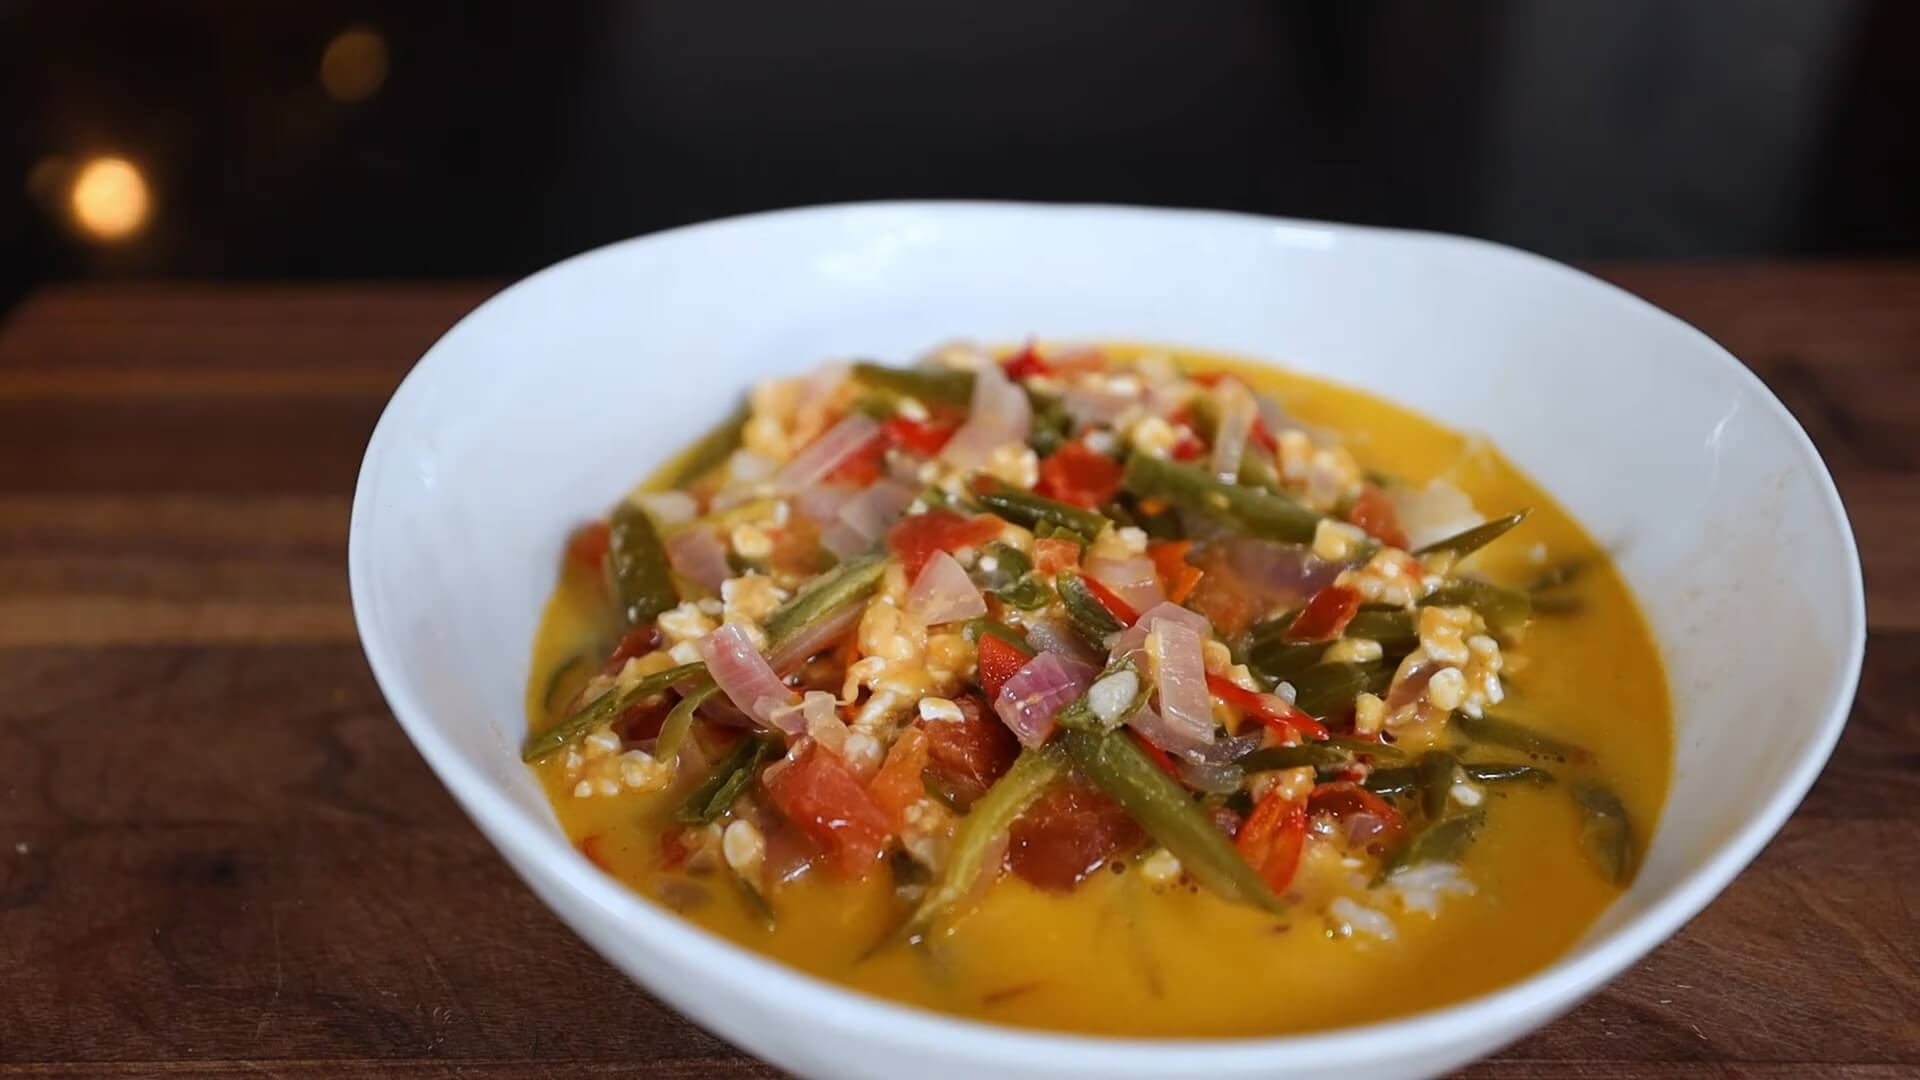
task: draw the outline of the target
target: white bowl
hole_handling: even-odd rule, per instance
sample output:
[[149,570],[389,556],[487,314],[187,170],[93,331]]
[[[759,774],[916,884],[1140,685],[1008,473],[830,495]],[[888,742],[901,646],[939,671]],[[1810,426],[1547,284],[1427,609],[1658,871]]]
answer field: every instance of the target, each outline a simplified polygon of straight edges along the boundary
[[[732,219],[614,244],[548,268],[486,302],[438,341],[395,393],[367,447],[349,538],[352,599],[365,652],[388,701],[426,761],[534,891],[602,955],[685,1014],[750,1051],[795,1072],[821,1076],[1275,1077],[1432,1075],[1488,1052],[1561,1013],[1656,946],[1708,903],[1780,828],[1829,756],[1855,691],[1865,635],[1858,553],[1830,477],[1799,425],[1750,372],[1694,328],[1613,287],[1548,260],[1475,240],[1205,212],[990,204],[902,203],[815,208]],[[1014,341],[1032,333],[1061,338],[1156,341],[1253,355],[1383,393],[1457,428],[1484,431],[1609,547],[1651,621],[1670,679],[1678,723],[1673,791],[1637,881],[1573,950],[1545,970],[1500,990],[1436,1012],[1310,1035],[1242,1040],[1126,1040],[1057,1035],[969,1022],[882,1001],[812,978],[703,932],[602,874],[568,844],[518,751],[531,641],[569,525],[596,513],[724,412],[752,379],[847,355],[903,360],[942,338]]]

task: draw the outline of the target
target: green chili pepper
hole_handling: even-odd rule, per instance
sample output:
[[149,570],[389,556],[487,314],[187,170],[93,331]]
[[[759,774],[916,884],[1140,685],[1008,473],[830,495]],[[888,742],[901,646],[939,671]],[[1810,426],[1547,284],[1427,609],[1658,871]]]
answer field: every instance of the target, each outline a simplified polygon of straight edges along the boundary
[[983,635],[995,637],[1010,645],[1027,657],[1035,656],[1035,651],[1023,635],[1002,623],[983,617],[967,621],[962,628],[962,634],[968,641],[977,643]]
[[1362,692],[1379,693],[1387,688],[1392,679],[1393,669],[1379,662],[1362,663],[1327,663],[1312,667],[1288,679],[1295,689],[1295,705],[1313,717],[1324,717],[1345,711]]
[[1029,574],[1012,585],[993,592],[996,597],[1006,603],[1023,611],[1037,611],[1045,608],[1051,604],[1055,593],[1034,575]]
[[751,786],[760,768],[783,751],[783,743],[777,736],[765,731],[753,731],[742,737],[713,765],[708,774],[687,796],[673,813],[674,820],[687,825],[705,824],[720,816]]
[[[982,547],[976,569],[980,583],[988,589],[1004,588],[1015,583],[1032,569],[1032,563],[1029,557],[1019,549],[1003,542],[995,540],[988,543]],[[990,559],[993,567],[991,571],[983,567]]]
[[1411,793],[1418,787],[1418,771],[1410,766],[1372,770],[1361,784],[1368,790],[1384,796],[1399,795]]
[[1491,520],[1458,533],[1426,545],[1412,552],[1417,556],[1443,552],[1449,552],[1457,558],[1464,558],[1502,536],[1520,523],[1530,511],[1523,509],[1507,516]]
[[750,408],[743,401],[727,418],[704,434],[679,458],[672,473],[661,486],[661,490],[682,489],[688,487],[724,462],[741,445],[743,429],[750,415]]
[[1126,628],[1092,593],[1079,575],[1069,571],[1062,571],[1055,576],[1055,585],[1070,623],[1077,634],[1098,651],[1105,652],[1108,637]]
[[1446,812],[1459,763],[1453,754],[1443,751],[1430,751],[1421,757],[1415,767],[1418,787],[1422,797],[1422,809],[1429,819],[1438,820]]
[[583,705],[568,717],[532,736],[523,746],[523,761],[535,761],[572,742],[596,728],[613,720],[629,707],[666,691],[672,684],[704,672],[705,664],[695,663],[671,668],[640,679],[624,693],[611,689]]
[[1027,442],[1043,458],[1051,455],[1067,442],[1073,422],[1059,399],[1041,396],[1029,390],[1029,397],[1032,404],[1032,421]]
[[1225,899],[1270,911],[1284,910],[1284,904],[1235,849],[1233,845],[1179,783],[1162,771],[1123,730],[1099,734],[1067,730],[1059,737],[1073,761],[1093,783],[1122,806],[1147,833],[1179,859],[1186,872]]
[[1419,606],[1466,606],[1479,613],[1493,632],[1504,637],[1511,637],[1523,630],[1532,612],[1532,601],[1528,593],[1471,579],[1455,579],[1440,586],[1419,601]]
[[1584,785],[1573,788],[1572,794],[1583,812],[1582,843],[1591,861],[1607,881],[1617,887],[1624,887],[1631,882],[1637,868],[1633,832],[1624,806],[1613,792],[1597,786]]
[[1236,762],[1247,775],[1257,772],[1306,767],[1312,767],[1318,770],[1342,770],[1353,764],[1353,755],[1344,749],[1321,742],[1304,742],[1297,745],[1265,747],[1251,751]]
[[1427,863],[1457,861],[1475,838],[1485,819],[1483,809],[1476,808],[1430,822],[1387,856],[1374,880],[1376,885],[1398,871]]
[[1467,776],[1476,782],[1487,783],[1527,782],[1542,786],[1555,783],[1557,779],[1552,772],[1532,765],[1504,763],[1466,763],[1462,767]]
[[1554,616],[1577,614],[1584,608],[1578,596],[1558,595],[1547,596],[1532,596],[1531,601],[1531,610],[1533,615]]
[[1285,496],[1234,484],[1224,484],[1205,470],[1143,453],[1134,453],[1129,460],[1123,478],[1124,487],[1140,498],[1159,498],[1181,508],[1238,526],[1252,535],[1297,543],[1310,542],[1321,517]]
[[963,406],[970,405],[975,375],[964,371],[898,368],[867,362],[852,365],[852,378],[868,387],[915,398],[923,402],[938,402]]
[[901,929],[876,945],[869,955],[894,943],[918,940],[973,890],[982,873],[997,869],[985,866],[986,857],[995,847],[996,840],[1012,826],[1015,820],[1068,770],[1067,754],[1057,742],[1024,751],[1014,764],[974,804],[956,829],[947,862],[939,878]]
[[1239,484],[1278,495],[1281,491],[1280,476],[1272,456],[1250,442],[1248,447],[1244,450],[1239,461],[1237,475]]
[[1528,591],[1536,593],[1556,589],[1568,584],[1577,578],[1586,568],[1586,564],[1579,560],[1573,560],[1550,568],[1527,587]]
[[975,497],[982,507],[1008,521],[1033,529],[1044,523],[1070,530],[1088,539],[1096,537],[1111,524],[1109,520],[1096,512],[1038,495],[994,481],[983,490],[976,490]]
[[769,615],[763,624],[770,642],[771,653],[821,616],[870,593],[877,588],[885,572],[885,556],[878,554],[869,554],[846,561],[817,579]]
[[644,623],[679,603],[664,547],[650,518],[636,505],[623,501],[611,514],[607,557],[617,608],[628,627]]
[[1515,722],[1487,715],[1478,717],[1456,712],[1451,718],[1451,723],[1471,741],[1506,747],[1532,754],[1568,759],[1580,759],[1587,756],[1586,752],[1579,746],[1542,733]]

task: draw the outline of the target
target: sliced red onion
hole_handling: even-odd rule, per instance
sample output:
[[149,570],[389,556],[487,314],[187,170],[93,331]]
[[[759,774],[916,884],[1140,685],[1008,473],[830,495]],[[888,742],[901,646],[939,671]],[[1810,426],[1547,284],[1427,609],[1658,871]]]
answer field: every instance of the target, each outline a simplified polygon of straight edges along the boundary
[[1179,777],[1187,786],[1199,791],[1214,794],[1228,794],[1238,790],[1244,779],[1244,771],[1236,764],[1219,765],[1201,764],[1178,759],[1175,764]]
[[724,545],[711,528],[698,527],[671,534],[666,538],[664,545],[670,564],[674,571],[711,591],[718,592],[723,582],[733,576]]
[[1447,665],[1435,660],[1421,660],[1404,669],[1393,683],[1385,702],[1387,710],[1395,710],[1418,701],[1422,697],[1431,678]]
[[867,606],[867,598],[861,597],[843,603],[815,620],[791,639],[769,652],[768,663],[776,672],[789,671],[832,645],[855,627],[863,615]]
[[1008,443],[1025,441],[1031,425],[1031,408],[1024,391],[1008,379],[997,363],[986,363],[976,371],[969,416],[940,451],[940,459],[957,468],[972,469],[984,465],[994,450]]
[[782,708],[795,702],[795,692],[784,684],[768,662],[754,647],[743,628],[735,623],[726,623],[696,641],[696,647],[707,664],[709,673],[730,701],[764,726],[791,734],[799,734],[805,730],[805,718],[798,711]]
[[839,559],[844,560],[854,557],[872,546],[872,540],[841,522],[836,520],[827,525],[823,530],[820,537],[821,545],[831,552]]
[[873,485],[841,506],[836,517],[851,529],[871,541],[877,539],[887,531],[916,498],[916,489],[895,482],[883,480]]
[[1224,542],[1228,566],[1270,604],[1293,604],[1303,600],[1334,580],[1351,562],[1322,560],[1304,546],[1242,536]]
[[1122,558],[1096,556],[1087,558],[1084,564],[1087,573],[1113,592],[1136,612],[1142,612],[1163,602],[1165,597],[1159,582],[1156,565],[1151,558],[1141,555]]
[[1218,737],[1211,743],[1178,752],[1184,757],[1197,763],[1219,765],[1235,762],[1260,747],[1264,739],[1264,732],[1255,731],[1247,734],[1229,737]]
[[1232,482],[1237,478],[1240,460],[1257,417],[1257,407],[1246,387],[1236,380],[1228,379],[1220,382],[1214,389],[1218,416],[1210,459],[1211,470],[1222,480]]
[[1058,620],[1041,618],[1026,620],[1025,627],[1029,644],[1040,652],[1055,654],[1086,667],[1101,666],[1105,658],[1093,651],[1072,631]]
[[1156,687],[1158,710],[1170,726],[1184,731],[1195,743],[1210,743],[1215,739],[1211,694],[1207,687],[1202,634],[1188,623],[1167,619],[1159,622],[1147,639]]
[[1205,617],[1178,605],[1163,602],[1146,608],[1133,626],[1124,631],[1113,646],[1112,655],[1115,659],[1125,657],[1141,648],[1147,636],[1154,626],[1167,621],[1183,623],[1202,635],[1211,633],[1211,625]]
[[1467,494],[1455,486],[1442,480],[1436,480],[1418,490],[1392,489],[1387,494],[1394,509],[1396,522],[1407,536],[1411,548],[1416,548],[1473,527],[1484,520]]
[[844,505],[860,493],[861,489],[850,485],[816,485],[798,493],[794,500],[794,508],[803,517],[818,524],[824,524],[832,521]]
[[802,492],[816,484],[842,462],[870,444],[880,433],[880,424],[864,414],[856,412],[849,414],[802,450],[777,473],[773,481],[777,489],[788,492]]
[[1032,748],[1043,744],[1056,729],[1055,716],[1060,710],[1084,693],[1096,674],[1096,670],[1044,651],[1031,659],[1007,680],[994,704],[995,711],[1024,747]]
[[682,491],[663,491],[659,492],[647,492],[632,496],[632,501],[645,511],[658,527],[667,528],[689,521],[699,513],[697,503],[691,495]]
[[924,625],[932,626],[986,615],[988,609],[984,598],[959,562],[949,553],[937,550],[926,562],[907,595],[904,607],[906,612]]
[[716,511],[728,509],[748,502],[755,498],[762,484],[772,476],[776,468],[774,461],[746,449],[740,449],[733,452],[727,460],[727,477],[722,489],[713,499],[711,509]]
[[1151,706],[1138,709],[1128,721],[1128,725],[1151,744],[1183,759],[1191,760],[1198,759],[1211,745],[1198,741],[1187,728],[1174,725],[1162,716],[1160,712]]
[[1254,400],[1259,418],[1269,433],[1277,435],[1280,431],[1300,426],[1278,401],[1269,395],[1263,394],[1254,394]]
[[1061,390],[1060,399],[1065,412],[1078,424],[1083,426],[1112,424],[1129,408],[1135,405],[1138,399],[1134,396],[1074,385]]

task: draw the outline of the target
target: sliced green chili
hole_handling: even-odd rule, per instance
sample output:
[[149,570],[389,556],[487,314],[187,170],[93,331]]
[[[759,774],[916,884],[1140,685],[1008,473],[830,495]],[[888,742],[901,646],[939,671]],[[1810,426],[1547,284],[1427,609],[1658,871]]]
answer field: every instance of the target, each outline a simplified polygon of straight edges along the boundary
[[627,626],[635,626],[646,622],[679,603],[664,547],[651,519],[636,505],[623,501],[611,514],[607,560],[617,607]]
[[1033,529],[1044,523],[1070,530],[1089,540],[1098,535],[1112,523],[1099,513],[995,482],[975,492],[975,497],[982,507],[1008,521]]
[[1297,543],[1311,541],[1321,516],[1283,495],[1234,484],[1225,484],[1205,470],[1143,453],[1134,453],[1129,460],[1122,481],[1127,490],[1141,498],[1157,498],[1187,510],[1233,524],[1252,535]]
[[1419,601],[1420,606],[1466,606],[1479,613],[1493,633],[1505,637],[1511,637],[1523,630],[1532,612],[1533,604],[1529,593],[1471,579],[1457,579],[1441,585]]
[[784,747],[781,740],[770,732],[753,731],[742,737],[713,765],[708,774],[687,796],[672,814],[676,821],[688,825],[704,824],[718,818],[751,786],[761,766],[779,755]]
[[1096,598],[1079,575],[1069,571],[1062,571],[1055,576],[1055,585],[1070,623],[1076,632],[1099,651],[1105,652],[1107,638],[1126,627]]
[[1583,814],[1581,840],[1590,860],[1608,882],[1622,888],[1630,883],[1637,868],[1633,831],[1623,804],[1613,792],[1599,786],[1584,785],[1573,788],[1572,793]]
[[703,678],[700,685],[690,688],[669,712],[663,723],[657,738],[653,755],[659,762],[675,762],[681,744],[690,730],[697,710],[718,692],[718,686],[709,678]]
[[1520,523],[1530,511],[1524,509],[1503,517],[1490,520],[1458,533],[1418,548],[1412,553],[1417,556],[1445,552],[1451,553],[1457,558],[1464,558],[1502,536]]
[[1542,786],[1555,783],[1557,779],[1552,772],[1532,765],[1505,763],[1468,763],[1461,766],[1470,779],[1482,783],[1526,782]]
[[1486,818],[1482,809],[1476,808],[1454,814],[1429,823],[1388,855],[1375,879],[1377,883],[1402,870],[1433,862],[1457,862],[1476,837]]
[[543,713],[550,717],[570,695],[562,694],[563,690],[571,689],[576,694],[580,688],[573,684],[575,676],[589,669],[593,659],[586,653],[578,653],[567,658],[554,668],[548,679],[541,698]]
[[1459,763],[1453,754],[1443,751],[1429,751],[1420,758],[1415,767],[1418,787],[1420,791],[1423,811],[1429,819],[1437,820],[1446,812]]
[[964,371],[898,368],[867,362],[852,365],[852,377],[865,386],[920,400],[965,406],[971,403],[975,375]]
[[1386,689],[1392,680],[1393,669],[1379,662],[1361,663],[1327,663],[1312,667],[1287,679],[1295,689],[1295,705],[1313,717],[1324,717],[1345,711],[1362,692],[1378,693]]
[[1579,759],[1587,756],[1585,751],[1577,745],[1539,732],[1534,729],[1512,721],[1488,715],[1476,717],[1463,713],[1455,713],[1451,718],[1451,724],[1471,741],[1506,747],[1527,753],[1564,759]]
[[967,640],[977,644],[983,635],[994,637],[1010,645],[1029,658],[1035,655],[1035,650],[1022,634],[1002,623],[985,617],[970,620],[963,625],[962,634]]
[[770,641],[769,652],[774,651],[820,617],[844,604],[863,597],[877,588],[885,572],[885,555],[869,554],[852,559],[830,570],[770,614],[763,625]]
[[1409,794],[1418,788],[1418,770],[1410,766],[1372,770],[1362,783],[1367,790],[1383,796]]
[[640,679],[627,691],[621,692],[615,687],[584,704],[567,717],[530,737],[523,746],[523,761],[535,761],[572,742],[598,727],[610,722],[627,708],[666,691],[670,686],[684,679],[700,675],[706,670],[704,664],[694,663],[668,669]]

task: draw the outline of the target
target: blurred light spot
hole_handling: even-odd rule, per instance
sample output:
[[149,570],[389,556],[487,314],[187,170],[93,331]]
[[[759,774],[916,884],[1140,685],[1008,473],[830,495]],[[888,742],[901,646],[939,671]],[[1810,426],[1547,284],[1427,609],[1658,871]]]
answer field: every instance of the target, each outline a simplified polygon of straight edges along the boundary
[[69,203],[75,221],[82,230],[96,238],[104,240],[119,240],[138,230],[147,220],[150,210],[150,197],[146,180],[137,167],[122,157],[104,156],[88,160],[75,174],[69,194]]
[[339,102],[350,104],[362,102],[374,96],[383,84],[388,72],[388,56],[385,37],[377,31],[362,27],[355,27],[340,32],[328,44],[321,59],[320,80],[328,96]]

